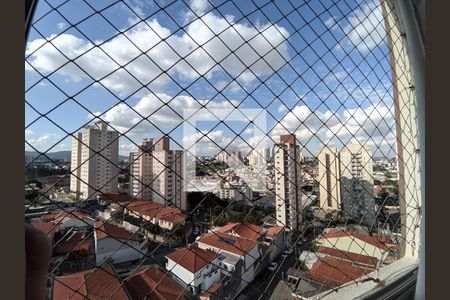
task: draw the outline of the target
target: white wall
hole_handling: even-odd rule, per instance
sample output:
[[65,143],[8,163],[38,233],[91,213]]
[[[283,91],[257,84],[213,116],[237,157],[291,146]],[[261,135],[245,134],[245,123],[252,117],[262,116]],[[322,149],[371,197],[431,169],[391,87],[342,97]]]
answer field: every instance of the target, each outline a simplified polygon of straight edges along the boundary
[[107,237],[99,241],[95,237],[96,264],[99,265],[109,258],[111,258],[114,264],[122,263],[124,262],[131,261],[142,258],[145,251],[142,247],[145,242],[140,243],[139,241],[128,241],[127,244],[123,244],[119,241],[115,239]]
[[[173,278],[182,285],[186,289],[197,295],[198,291],[197,289],[194,293],[190,287],[190,286],[194,286],[196,289],[200,286],[202,290],[206,290],[214,284],[220,281],[220,276],[221,272],[220,268],[216,267],[221,265],[221,262],[217,259],[212,262],[196,272],[195,274],[186,269],[179,264],[172,260],[168,258],[166,265],[166,269],[176,276]],[[211,273],[211,269],[215,270]],[[205,274],[209,274],[205,276]]]

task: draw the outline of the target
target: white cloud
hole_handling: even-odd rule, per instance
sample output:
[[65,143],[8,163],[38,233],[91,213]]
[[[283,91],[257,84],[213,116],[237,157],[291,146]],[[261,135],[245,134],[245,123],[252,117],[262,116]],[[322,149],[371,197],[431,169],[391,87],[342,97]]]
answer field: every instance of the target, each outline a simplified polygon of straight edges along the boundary
[[[71,34],[52,35],[48,37],[56,47],[41,38],[31,41],[27,46],[26,54],[31,55],[29,62],[41,72],[51,72],[64,65],[57,73],[67,76],[76,81],[88,77],[86,73],[98,80],[109,75],[100,81],[109,89],[122,94],[128,94],[140,88],[141,84],[124,70],[119,68],[119,64],[126,65],[125,69],[143,83],[153,82],[152,89],[159,88],[169,82],[169,77],[163,73],[167,71],[174,76],[179,76],[186,80],[194,80],[203,74],[209,79],[215,74],[224,70],[234,78],[242,73],[238,80],[247,83],[255,79],[253,72],[257,76],[270,74],[279,69],[289,57],[285,41],[289,36],[289,32],[283,27],[268,23],[254,27],[248,24],[234,23],[230,26],[227,20],[209,12],[186,27],[187,34],[172,34],[171,30],[161,25],[156,18],[138,25],[98,47],[83,39]],[[60,52],[76,62],[81,68],[69,62]],[[116,63],[101,51],[104,50]],[[191,54],[180,61],[180,57],[184,56]],[[147,57],[141,53],[146,52]],[[128,39],[136,45],[135,47]],[[278,52],[273,48],[277,47]]]
[[27,143],[25,143],[25,149],[27,150],[34,151],[34,149],[44,152],[49,150],[51,151],[55,151],[56,149],[60,150],[59,144],[63,144],[61,143],[60,143],[56,145],[54,144],[59,141],[60,138],[59,135],[51,133],[46,133],[34,138],[30,138],[26,139]]
[[252,127],[248,127],[244,130],[244,134],[245,134],[249,135],[254,133],[254,128]]
[[191,6],[190,6],[193,11],[198,15],[199,15],[205,12],[209,5],[208,1],[206,0],[192,0],[191,2]]
[[[123,133],[135,126],[127,135],[133,137],[156,129],[151,125],[151,122],[163,130],[169,130],[175,127],[183,121],[184,115],[184,109],[200,109],[204,104],[208,110],[214,111],[214,109],[231,109],[239,103],[233,100],[221,101],[197,100],[189,96],[185,96],[181,95],[174,98],[164,93],[150,94],[142,98],[131,108],[123,103],[115,106],[101,116],[99,112],[93,114],[100,117],[104,120],[110,123],[118,131]],[[200,117],[200,114],[208,114],[202,119],[207,120],[214,117],[209,113],[202,110],[194,116]],[[145,118],[151,121],[142,120]],[[90,116],[91,120],[94,116]],[[155,132],[160,133],[160,131]]]
[[34,131],[27,129],[25,129],[25,136],[33,135],[34,133]]
[[66,28],[67,24],[63,22],[59,22],[61,23],[57,23],[57,28],[60,30],[62,30]]
[[365,4],[359,9],[355,10],[348,19],[348,23],[343,30],[347,37],[346,38],[347,42],[362,52],[367,52],[380,45],[383,41],[386,34],[384,26],[381,4],[376,4],[374,0]]
[[281,112],[279,113],[286,111],[287,109],[288,108],[284,105],[279,105],[278,108],[278,112]]
[[[318,142],[313,150],[311,144],[307,144],[308,150],[315,154],[325,144],[334,139],[338,139],[339,143],[346,143],[353,137],[362,141],[366,141],[368,146],[372,151],[383,146],[383,149],[388,149],[395,144],[395,120],[391,109],[384,105],[379,104],[377,105],[372,105],[366,108],[347,109],[342,113],[335,115],[330,111],[321,112],[317,110],[313,112],[310,108],[304,105],[294,107],[293,111],[287,113],[275,127],[271,133],[272,139],[277,142],[280,134],[292,133],[296,134],[297,140],[304,145],[309,142],[312,137],[315,143],[319,139],[322,143]],[[317,140],[312,136],[317,135]]]
[[328,28],[332,28],[336,23],[336,19],[335,21],[334,17],[331,17],[327,19],[324,23]]

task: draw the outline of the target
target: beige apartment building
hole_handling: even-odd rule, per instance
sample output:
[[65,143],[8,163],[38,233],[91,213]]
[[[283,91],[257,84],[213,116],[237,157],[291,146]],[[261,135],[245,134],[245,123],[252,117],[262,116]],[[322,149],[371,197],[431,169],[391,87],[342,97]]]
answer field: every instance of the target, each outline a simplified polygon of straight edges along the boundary
[[133,152],[130,152],[130,180],[129,184],[130,194],[133,197],[141,199],[145,199],[152,200],[152,187],[149,185],[151,182],[153,171],[153,159],[152,155],[153,145],[153,139],[144,139],[141,145],[137,146],[137,151]]
[[159,139],[156,143],[146,138],[136,152],[130,153],[130,195],[137,198],[149,200],[159,203],[166,204],[170,203],[185,211],[186,207],[186,195],[183,182],[184,166],[184,151],[180,150],[170,150],[170,138],[166,136]]
[[352,141],[343,148],[340,153],[341,171],[341,191],[344,213],[345,217],[350,217],[356,221],[369,227],[376,226],[376,210],[373,192],[373,163],[371,153],[362,145],[356,141]]
[[336,148],[331,148],[326,146],[321,152],[318,157],[319,185],[320,204],[320,208],[327,210],[337,210],[341,209],[342,203],[341,203],[340,180],[340,162],[339,153]]
[[118,132],[107,130],[108,123],[103,121],[98,121],[92,126],[85,126],[83,132],[75,133],[72,144],[71,176],[70,189],[72,193],[79,195],[80,199],[91,199],[101,193],[114,192],[118,191],[118,176],[119,172],[118,163]]
[[301,200],[302,196],[301,187],[301,174],[300,163],[301,159],[300,148],[296,143],[296,138],[294,134],[280,135],[280,143],[274,145],[274,162],[276,206],[276,218],[278,226],[286,226],[287,230],[298,229],[302,220],[302,207]]

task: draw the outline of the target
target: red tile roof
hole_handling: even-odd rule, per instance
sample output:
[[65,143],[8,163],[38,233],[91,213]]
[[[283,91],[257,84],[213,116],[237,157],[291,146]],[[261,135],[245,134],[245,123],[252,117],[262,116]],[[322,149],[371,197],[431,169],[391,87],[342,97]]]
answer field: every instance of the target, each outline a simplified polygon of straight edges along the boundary
[[54,220],[60,221],[64,219],[64,218],[75,219],[83,219],[89,217],[89,216],[81,212],[73,210],[74,211],[64,211],[56,213],[51,213],[41,216],[41,220],[46,221],[56,221]]
[[350,262],[345,262],[341,260],[329,257],[325,257],[317,261],[313,266],[309,272],[305,273],[304,276],[310,279],[332,287],[337,287],[357,279],[373,271],[374,270],[362,268],[355,266]]
[[129,195],[121,193],[115,192],[117,193],[103,193],[101,197],[101,199],[108,201],[110,201],[116,203],[120,203],[132,201],[132,199]]
[[162,271],[157,265],[153,265],[134,275],[125,281],[125,285],[133,300],[151,299],[152,300],[170,300],[183,299],[187,292],[169,276],[167,271]]
[[130,233],[126,230],[125,229],[113,224],[109,223],[105,223],[101,221],[97,221],[96,224],[96,228],[97,240],[101,240],[105,238],[110,237],[121,240],[140,240],[140,238],[137,233]]
[[351,231],[342,231],[336,230],[338,231],[331,231],[324,234],[323,233],[323,238],[327,239],[329,238],[333,238],[348,237],[354,240],[357,239],[361,240],[361,241],[372,245],[377,247],[381,249],[386,249],[386,247],[384,244],[385,241],[381,238],[376,236],[372,236],[366,235]]
[[282,226],[273,226],[275,227],[270,227],[267,231],[267,235],[271,236],[276,235],[277,235],[283,231],[284,229],[284,227]]
[[257,225],[256,225],[249,223],[244,222],[242,223],[230,223],[216,230],[216,232],[235,234],[243,238],[251,240],[256,240],[260,238],[263,234],[263,228]]
[[238,255],[243,256],[249,252],[257,246],[257,242],[253,240],[246,239],[236,236],[225,233],[215,232],[206,235],[201,237],[198,241],[199,242],[209,245],[215,248],[222,249],[225,251],[233,253]]
[[129,299],[125,291],[121,285],[120,287],[120,282],[111,266],[109,265],[102,267],[64,276],[57,276],[54,278],[53,291],[53,299],[64,300],[64,299],[79,300],[89,299],[96,300],[102,300],[106,299],[117,300],[122,300]]
[[172,214],[165,216],[159,218],[159,219],[167,222],[174,223],[174,224],[178,222],[179,223],[184,223],[187,217],[185,214],[181,214],[175,213],[177,214]]
[[376,267],[378,260],[376,257],[373,257],[362,254],[358,254],[346,251],[343,251],[338,249],[328,248],[330,247],[319,246],[316,252],[317,252],[330,255],[335,257],[338,258],[351,261],[357,263],[363,264],[371,266]]
[[93,243],[92,239],[86,236],[86,232],[82,231],[77,231],[63,240],[58,242],[54,247],[54,252],[57,254],[65,254],[75,252],[79,254],[84,254],[89,250]]
[[166,257],[171,260],[193,273],[195,273],[213,261],[218,255],[218,254],[214,252],[209,250],[205,250],[201,249],[196,246],[191,247],[186,247],[174,252],[168,254]]

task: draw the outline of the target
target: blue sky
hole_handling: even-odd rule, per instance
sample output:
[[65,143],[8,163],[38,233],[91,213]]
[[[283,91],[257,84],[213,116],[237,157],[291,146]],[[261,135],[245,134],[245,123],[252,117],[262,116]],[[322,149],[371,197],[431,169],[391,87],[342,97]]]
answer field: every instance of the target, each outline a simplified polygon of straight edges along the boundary
[[[164,10],[151,1],[81,1],[75,0],[58,7],[64,1],[48,1],[57,11],[52,9],[45,1],[40,1],[35,16],[35,29],[31,29],[26,54],[25,98],[29,103],[25,110],[25,140],[40,151],[69,150],[71,139],[59,126],[68,132],[74,132],[97,116],[107,120],[117,130],[128,135],[120,139],[120,153],[126,154],[145,137],[157,137],[169,132],[175,146],[192,137],[183,136],[183,123],[179,117],[185,108],[198,109],[204,104],[214,114],[196,125],[203,132],[211,131],[209,137],[222,147],[246,151],[248,144],[255,146],[265,134],[277,142],[279,134],[295,132],[305,155],[316,154],[326,143],[340,148],[353,136],[365,143],[372,152],[393,156],[395,147],[395,126],[388,52],[379,2],[369,1],[307,1],[239,1],[239,7],[229,1],[156,1]],[[234,107],[265,110],[267,132],[262,132],[247,122],[225,121],[229,127],[218,123],[213,111],[227,109],[232,111]],[[209,155],[217,153],[218,149],[209,139],[200,140],[202,154]],[[34,121],[39,115],[35,110],[53,120],[58,126],[44,118]],[[232,130],[244,133],[237,140]],[[69,63],[60,52],[76,63]],[[69,97],[68,101],[52,109]],[[153,124],[143,120],[146,116]]]

